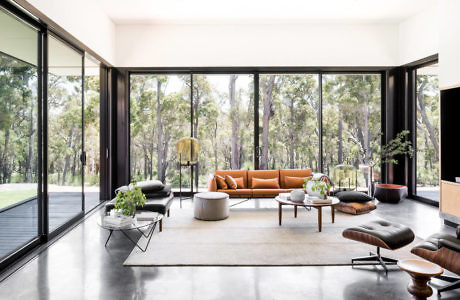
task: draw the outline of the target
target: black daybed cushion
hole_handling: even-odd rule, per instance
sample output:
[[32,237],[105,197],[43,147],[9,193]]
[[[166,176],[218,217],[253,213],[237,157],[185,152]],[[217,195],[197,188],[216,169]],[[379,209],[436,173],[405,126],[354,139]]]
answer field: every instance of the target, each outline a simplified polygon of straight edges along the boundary
[[338,192],[335,196],[342,202],[347,202],[345,203],[352,202],[363,203],[368,202],[373,200],[373,198],[364,193],[360,192],[352,191],[341,191],[343,192]]
[[164,184],[161,181],[157,180],[148,180],[146,181],[141,181],[136,183],[137,187],[140,187],[142,191],[142,192],[146,193],[152,191],[158,191],[163,189],[164,188]]
[[171,193],[171,186],[169,185],[165,185],[161,190],[153,191],[143,191],[147,199],[150,199],[168,197]]

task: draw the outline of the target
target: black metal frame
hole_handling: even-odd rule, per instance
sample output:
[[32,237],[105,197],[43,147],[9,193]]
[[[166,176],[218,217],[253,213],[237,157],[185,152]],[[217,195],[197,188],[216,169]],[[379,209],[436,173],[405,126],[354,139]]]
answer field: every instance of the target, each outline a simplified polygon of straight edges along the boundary
[[[417,86],[416,82],[417,74],[417,69],[438,63],[438,55],[433,55],[407,65],[406,73],[408,90],[407,95],[408,101],[407,114],[408,128],[412,134],[409,138],[416,149],[417,141],[417,123],[416,125],[417,117]],[[419,196],[416,194],[417,188],[417,153],[415,150],[413,157],[408,160],[408,194],[409,198],[437,207],[439,207],[439,202],[433,200],[425,197]]]
[[[386,92],[387,84],[386,73],[391,67],[192,67],[150,68],[147,67],[143,68],[119,68],[120,70],[127,71],[129,79],[133,75],[191,75],[191,97],[190,101],[191,119],[191,138],[197,134],[193,132],[193,75],[221,75],[236,74],[253,75],[254,87],[254,169],[259,169],[260,148],[259,113],[260,98],[259,91],[260,74],[309,74],[318,75],[318,98],[319,104],[318,115],[319,129],[319,169],[324,173],[323,160],[323,139],[322,120],[323,110],[322,103],[323,99],[322,94],[322,75],[333,74],[377,74],[381,76],[381,82],[380,86],[381,92],[381,114],[382,144],[384,144],[386,132],[385,122]],[[382,179],[385,172],[381,165]],[[130,88],[130,80],[128,80],[128,91]],[[130,128],[129,129],[129,143],[130,141]],[[132,147],[129,145],[129,153]],[[130,102],[130,96],[127,101]],[[130,121],[129,119],[128,126],[129,127]],[[132,166],[129,166],[130,171]]]
[[[85,59],[85,52],[68,39],[66,35],[59,32],[49,27],[47,23],[38,18],[36,18],[25,10],[11,2],[3,1],[0,4],[0,10],[31,26],[37,30],[37,131],[37,168],[38,180],[37,195],[36,199],[38,203],[37,218],[38,216],[37,232],[37,236],[24,244],[21,248],[17,249],[6,257],[0,258],[0,271],[5,269],[33,250],[66,230],[72,225],[82,219],[85,214],[84,173],[84,115]],[[77,52],[82,56],[82,81],[81,85],[82,91],[82,118],[81,122],[82,130],[82,191],[82,211],[57,228],[53,232],[49,232],[49,210],[48,187],[48,157],[47,153],[48,145],[48,108],[47,104],[48,94],[48,36],[51,35],[58,40]],[[107,95],[102,92],[107,92],[107,81],[101,79],[101,106]],[[101,168],[101,190],[105,189],[106,180],[102,177],[103,171]],[[101,119],[107,116],[106,112],[101,110]],[[101,150],[101,164],[103,161],[103,154]],[[107,164],[106,169],[110,168]]]

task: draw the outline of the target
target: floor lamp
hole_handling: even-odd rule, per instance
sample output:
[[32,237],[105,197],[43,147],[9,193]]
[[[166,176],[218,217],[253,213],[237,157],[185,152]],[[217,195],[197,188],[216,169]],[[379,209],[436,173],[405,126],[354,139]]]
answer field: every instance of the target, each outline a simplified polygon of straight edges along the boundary
[[[182,199],[193,199],[194,189],[193,191],[194,168],[198,167],[199,141],[195,138],[188,137],[180,139],[177,143],[177,152],[179,159],[180,183],[180,206],[182,209]],[[182,197],[182,168],[186,167],[190,168],[190,184],[192,196],[188,197]],[[198,182],[196,185],[196,190],[198,190]]]

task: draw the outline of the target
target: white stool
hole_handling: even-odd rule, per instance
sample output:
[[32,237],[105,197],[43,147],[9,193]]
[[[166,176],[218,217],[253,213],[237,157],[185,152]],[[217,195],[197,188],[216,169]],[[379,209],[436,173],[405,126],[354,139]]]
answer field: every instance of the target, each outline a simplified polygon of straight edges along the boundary
[[229,214],[229,195],[225,193],[219,192],[205,192],[203,193],[198,193],[194,195],[194,216],[196,219],[212,221],[218,220],[222,220],[227,218]]

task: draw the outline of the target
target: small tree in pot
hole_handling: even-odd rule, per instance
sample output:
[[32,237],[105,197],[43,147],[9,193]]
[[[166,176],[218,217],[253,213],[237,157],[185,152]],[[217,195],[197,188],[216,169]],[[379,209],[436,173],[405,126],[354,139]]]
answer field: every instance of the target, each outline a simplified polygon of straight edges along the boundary
[[136,186],[136,182],[134,182],[125,190],[119,190],[116,196],[116,200],[114,206],[116,211],[120,212],[126,216],[134,216],[137,206],[144,206],[146,199],[145,195],[142,193],[141,188]]

